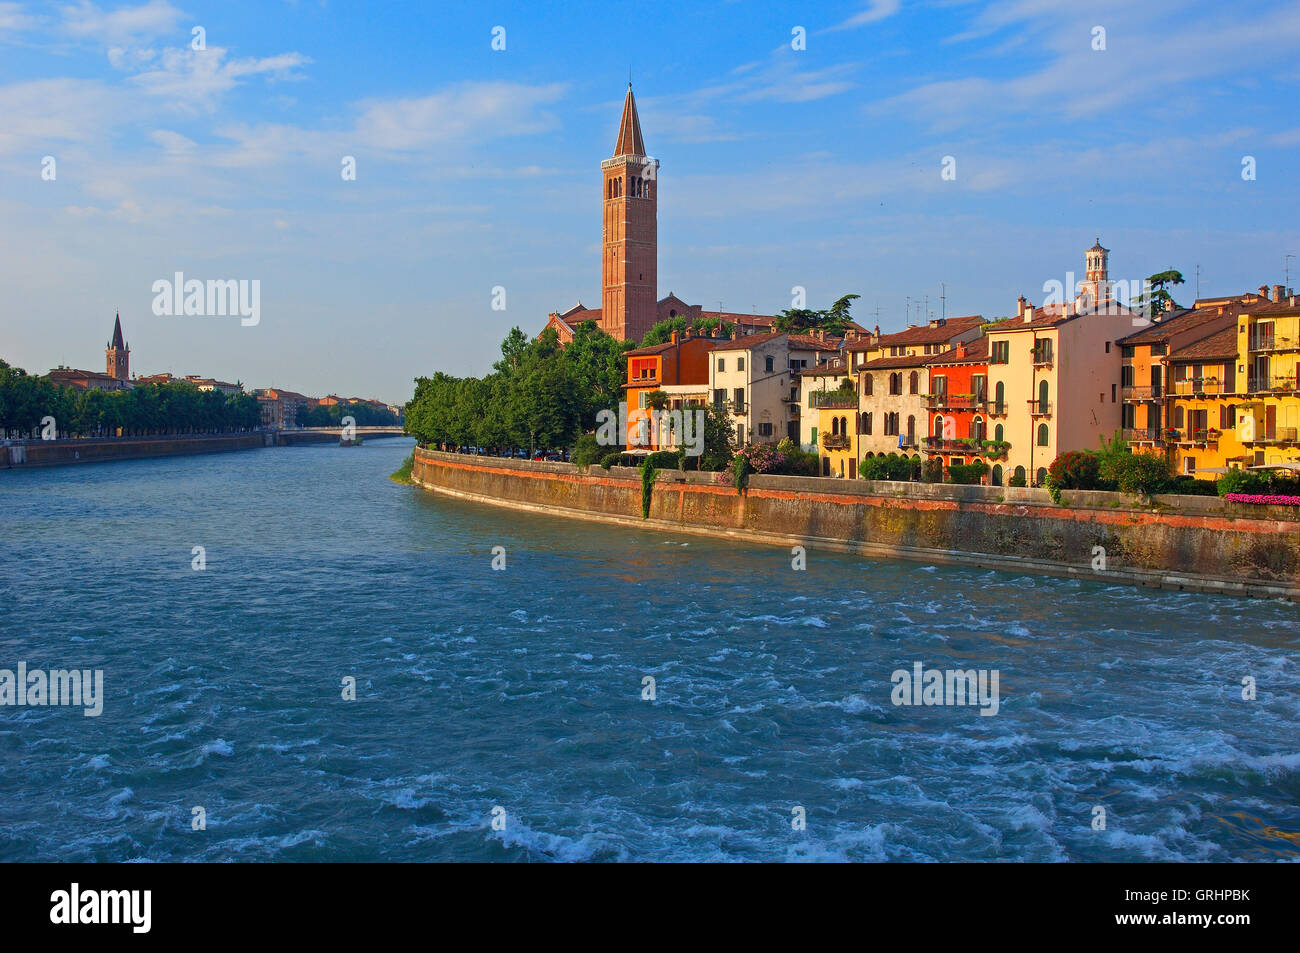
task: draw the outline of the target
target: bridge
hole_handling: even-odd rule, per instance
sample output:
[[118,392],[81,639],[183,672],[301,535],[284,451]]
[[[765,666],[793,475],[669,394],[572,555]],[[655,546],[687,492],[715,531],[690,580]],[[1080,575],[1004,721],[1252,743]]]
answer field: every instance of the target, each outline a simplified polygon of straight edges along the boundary
[[[275,431],[273,441],[275,445],[286,446],[311,443],[338,442],[342,439],[343,427],[312,427],[290,429]],[[389,425],[385,426],[356,426],[350,429],[353,435],[363,440],[399,437],[407,436],[401,426]]]

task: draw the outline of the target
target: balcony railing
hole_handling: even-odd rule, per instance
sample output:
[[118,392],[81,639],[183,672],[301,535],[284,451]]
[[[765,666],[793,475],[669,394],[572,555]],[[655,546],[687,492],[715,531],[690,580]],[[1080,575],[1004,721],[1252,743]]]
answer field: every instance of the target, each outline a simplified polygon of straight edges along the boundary
[[987,411],[990,416],[1007,416],[1008,411],[1006,402],[990,402],[987,407]]
[[847,450],[850,446],[850,439],[848,435],[823,434],[821,437],[823,447],[828,450]]
[[1234,393],[1216,378],[1188,378],[1174,381],[1174,393],[1178,395],[1217,395]]
[[1266,432],[1259,432],[1254,441],[1242,441],[1246,443],[1279,444],[1297,442],[1297,428],[1291,427],[1276,427],[1271,435]]
[[1163,434],[1158,428],[1127,428],[1122,431],[1122,438],[1129,443],[1151,443],[1156,444],[1163,443]]
[[930,410],[984,410],[987,404],[987,398],[981,394],[943,394],[929,395],[924,398],[925,407]]
[[856,409],[858,404],[857,394],[853,392],[831,391],[813,392],[813,407],[819,409]]
[[1050,401],[1044,401],[1036,399],[1030,399],[1028,403],[1031,416],[1051,416],[1052,412],[1052,405]]
[[1257,338],[1252,336],[1248,346],[1250,351],[1265,351],[1282,352],[1300,349],[1300,341],[1292,337],[1277,335],[1277,336]]
[[1252,376],[1248,378],[1248,393],[1261,393],[1276,392],[1289,393],[1297,390],[1297,376]]
[[1128,385],[1121,388],[1122,400],[1129,400],[1142,401],[1161,398],[1163,394],[1163,387],[1156,385]]

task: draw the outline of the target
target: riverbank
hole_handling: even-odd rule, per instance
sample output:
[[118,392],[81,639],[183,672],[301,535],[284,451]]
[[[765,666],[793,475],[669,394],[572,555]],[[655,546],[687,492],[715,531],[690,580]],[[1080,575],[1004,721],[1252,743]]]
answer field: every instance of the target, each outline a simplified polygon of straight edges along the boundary
[[[24,469],[36,467],[108,462],[146,458],[191,455],[279,446],[293,446],[324,443],[339,443],[340,435],[338,430],[262,431],[252,433],[42,441],[16,441],[7,446],[0,446],[0,469]],[[358,436],[373,439],[404,436],[399,430],[366,433]]]
[[1164,496],[1145,506],[1119,493],[1066,491],[1063,505],[1053,504],[1046,490],[753,475],[745,492],[713,482],[716,474],[662,470],[653,485],[648,518],[642,519],[641,473],[636,468],[581,469],[571,464],[475,457],[416,449],[412,481],[434,492],[498,506],[631,526],[889,558],[1063,576],[1160,588],[1300,601],[1300,522],[1289,508],[1252,506],[1206,497]]

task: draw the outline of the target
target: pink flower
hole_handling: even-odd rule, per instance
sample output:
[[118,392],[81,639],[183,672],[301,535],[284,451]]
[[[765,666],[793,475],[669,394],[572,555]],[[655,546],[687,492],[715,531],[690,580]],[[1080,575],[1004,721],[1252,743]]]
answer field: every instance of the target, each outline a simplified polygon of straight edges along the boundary
[[1300,506],[1300,496],[1233,493],[1229,493],[1224,496],[1225,501],[1261,505],[1279,505]]

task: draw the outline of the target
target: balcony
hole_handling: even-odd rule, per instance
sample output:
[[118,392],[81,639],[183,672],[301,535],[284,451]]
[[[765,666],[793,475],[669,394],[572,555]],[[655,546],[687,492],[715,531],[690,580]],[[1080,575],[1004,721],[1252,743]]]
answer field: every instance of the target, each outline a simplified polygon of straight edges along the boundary
[[1247,393],[1292,393],[1297,391],[1297,376],[1249,376],[1247,384]]
[[987,411],[990,417],[1004,417],[1008,415],[1007,405],[1004,403],[989,403],[987,407]]
[[1195,445],[1206,446],[1217,443],[1221,435],[1219,430],[1211,428],[1185,431],[1177,442],[1183,445]]
[[1126,401],[1146,401],[1163,398],[1163,387],[1156,385],[1128,385],[1121,388],[1122,399]]
[[1252,441],[1241,441],[1245,443],[1272,444],[1297,443],[1297,428],[1289,427],[1277,427],[1271,434],[1267,433],[1259,435]]
[[1252,336],[1248,345],[1249,351],[1270,352],[1284,352],[1300,350],[1300,341],[1291,337],[1279,335],[1275,336],[1257,337]]
[[944,394],[926,395],[922,398],[926,407],[930,411],[957,410],[983,411],[988,403],[984,394]]
[[846,435],[826,434],[822,434],[821,437],[822,444],[825,449],[830,451],[841,450],[848,450],[850,446],[850,437]]
[[1227,388],[1218,378],[1189,378],[1187,379],[1174,381],[1174,393],[1181,396],[1215,396],[1233,393],[1231,389]]
[[856,392],[832,391],[822,391],[813,393],[813,407],[817,409],[857,409],[858,399]]
[[1030,415],[1035,417],[1052,416],[1052,405],[1050,401],[1044,401],[1031,398],[1028,402]]
[[1139,443],[1163,444],[1163,436],[1160,430],[1156,428],[1127,428],[1122,430],[1122,436],[1125,442],[1132,444]]

